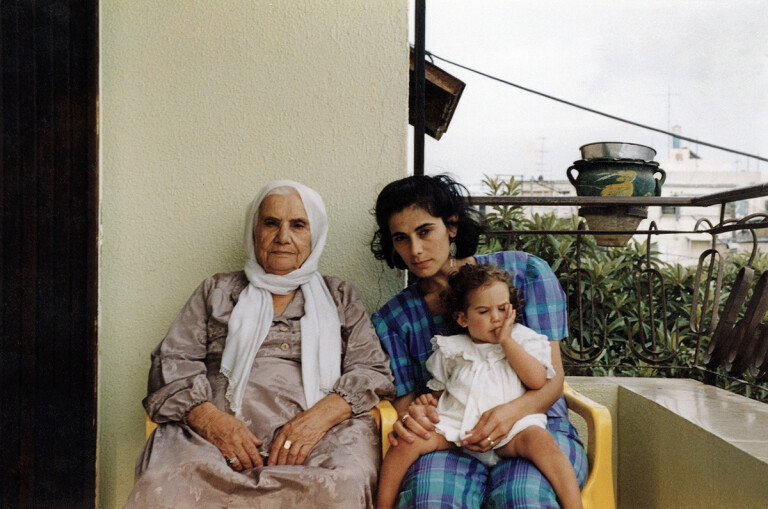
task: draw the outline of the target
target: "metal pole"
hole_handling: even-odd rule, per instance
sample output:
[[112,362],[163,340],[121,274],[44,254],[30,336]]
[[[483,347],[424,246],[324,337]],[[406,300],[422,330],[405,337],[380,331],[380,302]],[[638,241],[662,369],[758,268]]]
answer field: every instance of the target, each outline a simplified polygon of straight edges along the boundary
[[414,104],[415,112],[414,135],[414,156],[413,167],[414,175],[424,175],[424,150],[425,128],[425,20],[426,0],[416,0],[415,5],[415,44],[414,87],[415,99]]

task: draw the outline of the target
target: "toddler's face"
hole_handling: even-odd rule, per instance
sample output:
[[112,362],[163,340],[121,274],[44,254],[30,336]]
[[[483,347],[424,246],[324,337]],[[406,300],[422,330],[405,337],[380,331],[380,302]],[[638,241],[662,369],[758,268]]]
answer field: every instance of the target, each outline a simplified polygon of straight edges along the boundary
[[458,324],[468,329],[468,333],[475,342],[498,343],[499,339],[498,331],[502,326],[507,315],[507,308],[511,305],[509,299],[509,286],[501,281],[494,281],[488,285],[475,289],[467,294],[467,308],[465,312],[456,312],[456,319]]

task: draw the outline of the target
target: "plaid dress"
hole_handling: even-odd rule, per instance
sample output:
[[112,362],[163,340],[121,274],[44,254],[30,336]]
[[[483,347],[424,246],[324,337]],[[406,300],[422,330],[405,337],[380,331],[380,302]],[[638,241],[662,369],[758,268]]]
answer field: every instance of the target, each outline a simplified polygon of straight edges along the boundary
[[[559,508],[554,492],[546,479],[530,461],[520,458],[503,459],[491,470],[475,459],[457,450],[434,452],[423,456],[410,467],[403,482],[399,508],[467,507],[472,508]],[[371,317],[383,345],[390,356],[398,397],[410,392],[425,393],[430,376],[425,366],[426,360],[432,353],[431,338],[435,335],[449,335],[459,332],[458,327],[448,316],[432,316],[418,286],[416,282],[400,292]],[[520,320],[523,324],[553,340],[559,340],[568,336],[565,295],[556,277],[546,262],[525,252],[507,251],[474,256],[478,264],[489,263],[513,273],[513,283],[526,303]],[[568,418],[565,400],[561,397],[547,412],[547,427],[573,465],[579,482],[582,487],[587,477],[587,461],[583,446]]]

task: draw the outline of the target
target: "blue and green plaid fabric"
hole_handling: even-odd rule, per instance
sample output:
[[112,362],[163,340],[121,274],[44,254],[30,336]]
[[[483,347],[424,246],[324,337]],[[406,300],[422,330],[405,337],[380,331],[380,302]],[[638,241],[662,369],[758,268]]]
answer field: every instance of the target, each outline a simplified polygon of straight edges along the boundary
[[[534,508],[558,507],[550,482],[526,459],[504,459],[490,470],[477,460],[458,451],[439,451],[424,456],[411,466],[404,481],[400,501],[400,508],[479,507],[497,507]],[[427,391],[426,384],[430,376],[424,364],[432,352],[430,340],[434,335],[448,335],[458,332],[452,320],[443,316],[432,316],[418,286],[416,282],[399,293],[371,317],[383,345],[390,356],[398,397],[411,392],[422,393]],[[521,322],[554,341],[567,337],[567,316],[565,295],[559,282],[546,261],[527,253],[507,251],[476,256],[477,262],[493,264],[514,274],[514,284],[526,302]],[[573,464],[581,485],[586,481],[587,462],[583,447],[574,428],[568,421],[565,401],[562,397],[548,412],[548,428]]]
[[[456,450],[434,452],[421,457],[410,467],[403,482],[399,502],[400,509],[476,508],[499,509],[505,508],[528,509],[556,509],[560,507],[550,483],[529,460],[518,458],[503,459],[491,470],[472,457]],[[588,466],[583,446],[575,430],[566,418],[567,410],[564,398],[560,398],[548,413],[547,427],[574,467],[580,487],[586,482]]]

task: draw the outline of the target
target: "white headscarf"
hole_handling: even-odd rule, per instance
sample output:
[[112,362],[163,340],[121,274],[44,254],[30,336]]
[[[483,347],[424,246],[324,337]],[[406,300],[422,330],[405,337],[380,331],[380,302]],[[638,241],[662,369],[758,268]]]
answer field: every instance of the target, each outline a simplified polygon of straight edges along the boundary
[[[232,311],[228,326],[228,334],[222,357],[221,371],[229,381],[226,396],[235,415],[240,416],[243,398],[255,357],[269,330],[274,316],[272,294],[287,295],[300,286],[305,300],[304,316],[300,319],[302,376],[307,408],[311,407],[331,391],[341,372],[341,347],[340,324],[336,305],[317,268],[327,237],[328,223],[324,203],[317,192],[299,183],[288,180],[278,180],[264,186],[250,205],[246,214],[245,237],[246,264],[245,271],[249,284],[240,294],[238,302]],[[274,189],[286,186],[297,190],[308,216],[311,236],[311,252],[301,267],[285,275],[268,274],[257,262],[255,257],[253,227],[261,203]]]

